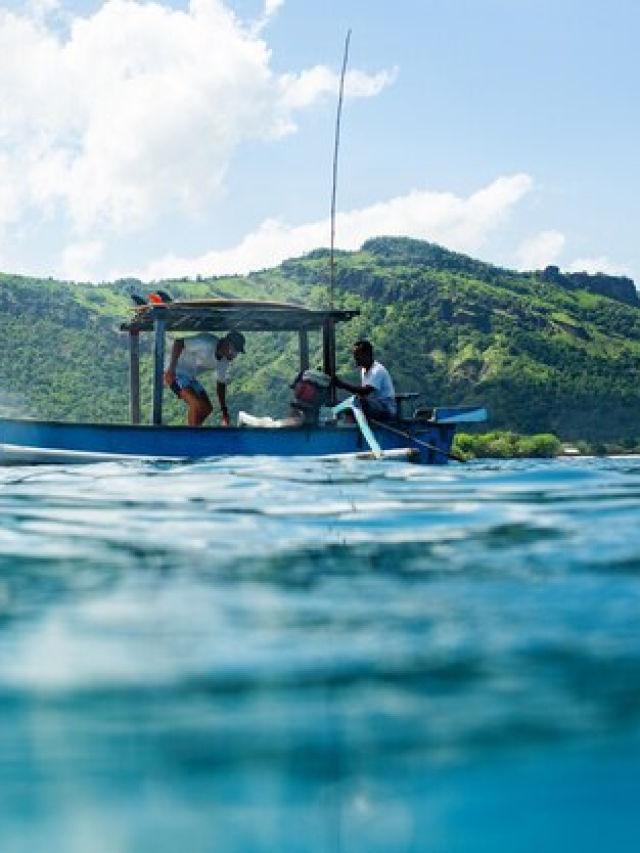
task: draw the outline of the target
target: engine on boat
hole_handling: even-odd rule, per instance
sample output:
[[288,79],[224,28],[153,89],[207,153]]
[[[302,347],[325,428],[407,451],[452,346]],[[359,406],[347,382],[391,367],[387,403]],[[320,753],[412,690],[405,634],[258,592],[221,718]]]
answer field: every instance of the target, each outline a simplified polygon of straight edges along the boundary
[[291,401],[291,407],[302,415],[303,423],[307,425],[318,425],[320,408],[329,403],[331,381],[331,377],[317,369],[306,369],[297,376],[291,387],[295,398]]

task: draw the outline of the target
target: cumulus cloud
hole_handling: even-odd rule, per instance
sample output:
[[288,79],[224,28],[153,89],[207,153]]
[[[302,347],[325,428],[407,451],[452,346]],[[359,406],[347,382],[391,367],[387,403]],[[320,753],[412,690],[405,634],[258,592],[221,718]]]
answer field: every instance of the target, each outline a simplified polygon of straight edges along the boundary
[[632,271],[629,266],[617,262],[605,256],[577,258],[569,263],[560,264],[560,258],[564,252],[566,256],[567,242],[565,235],[556,230],[546,230],[521,244],[515,254],[517,267],[522,270],[537,270],[542,269],[549,265],[558,265],[570,272],[603,273],[613,275],[621,275],[632,276]]
[[[94,232],[121,233],[143,229],[170,212],[180,215],[197,213],[221,190],[229,163],[242,143],[277,139],[295,130],[295,114],[338,86],[335,73],[323,68],[302,70],[299,74],[276,75],[270,67],[270,50],[255,28],[239,20],[221,0],[192,0],[184,10],[141,0],[110,0],[85,17],[70,18],[64,31],[47,20],[58,5],[54,0],[36,0],[19,14],[0,10],[0,166],[0,201],[5,203],[4,222],[37,216],[68,222],[71,242],[91,242]],[[354,71],[351,96],[371,96],[390,83],[393,75],[366,75]],[[281,0],[265,0],[262,22],[269,20],[282,4]]]
[[62,253],[62,274],[64,278],[78,281],[91,280],[96,262],[102,258],[104,251],[104,244],[97,240],[85,242],[81,242],[68,245]]
[[252,25],[252,31],[257,35],[266,27],[279,10],[284,4],[284,0],[265,0],[262,14]]
[[0,229],[14,221],[18,218],[21,206],[21,187],[16,175],[11,171],[9,158],[3,154],[0,149],[0,175],[3,176],[0,180]]
[[[532,188],[532,180],[527,174],[499,178],[465,199],[450,193],[420,190],[363,208],[338,215],[336,222],[336,245],[343,249],[357,249],[366,239],[377,236],[406,236],[441,243],[461,252],[477,252],[489,237],[511,214],[515,206]],[[329,244],[330,225],[328,220],[292,227],[280,221],[269,219],[236,247],[223,251],[215,251],[193,258],[168,255],[138,273],[141,278],[152,279],[190,275],[245,273],[277,264],[286,259]]]
[[270,17],[276,13],[284,4],[284,0],[265,0],[265,16]]
[[532,270],[541,269],[556,262],[565,246],[566,238],[562,233],[556,230],[546,230],[522,243],[516,251],[517,266],[524,270]]
[[[281,82],[284,102],[290,110],[300,109],[309,106],[322,94],[335,94],[338,86],[338,78],[335,72],[324,66],[318,66],[307,70],[297,75],[285,75]],[[399,70],[395,68],[372,75],[357,71],[347,72],[345,79],[345,97],[371,97],[377,95],[385,88],[394,82]]]
[[570,263],[567,269],[572,272],[602,273],[612,275],[617,275],[632,276],[632,271],[627,265],[618,263],[605,256],[586,258],[579,258]]

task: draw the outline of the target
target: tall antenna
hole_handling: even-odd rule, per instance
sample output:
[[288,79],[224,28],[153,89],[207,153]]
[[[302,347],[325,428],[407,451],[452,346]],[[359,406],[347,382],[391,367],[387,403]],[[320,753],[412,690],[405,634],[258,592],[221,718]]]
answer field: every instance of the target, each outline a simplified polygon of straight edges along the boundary
[[348,30],[345,41],[336,117],[333,165],[333,172],[331,206],[330,260],[330,278],[329,307],[333,310],[335,278],[335,261],[334,256],[335,238],[336,197],[337,191],[338,159],[342,105],[344,93],[344,84],[348,60],[351,30]]

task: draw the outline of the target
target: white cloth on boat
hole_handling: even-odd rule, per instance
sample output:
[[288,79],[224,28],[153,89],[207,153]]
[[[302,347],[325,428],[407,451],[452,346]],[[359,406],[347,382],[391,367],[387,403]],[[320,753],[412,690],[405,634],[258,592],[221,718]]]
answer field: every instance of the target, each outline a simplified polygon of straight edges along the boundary
[[291,416],[287,418],[277,419],[268,416],[258,417],[243,411],[238,412],[238,426],[246,426],[266,428],[278,428],[296,426],[300,426],[303,418]]
[[362,368],[362,387],[370,386],[374,389],[366,398],[367,404],[373,410],[378,408],[395,417],[396,411],[395,389],[388,370],[380,363],[375,360],[369,369]]
[[[184,344],[184,348],[178,360],[175,372],[182,377],[194,378],[206,371],[214,371],[219,382],[226,383],[230,361],[217,358],[216,352],[220,339],[209,333],[203,332],[192,336],[182,338]],[[165,367],[168,368],[169,358]]]

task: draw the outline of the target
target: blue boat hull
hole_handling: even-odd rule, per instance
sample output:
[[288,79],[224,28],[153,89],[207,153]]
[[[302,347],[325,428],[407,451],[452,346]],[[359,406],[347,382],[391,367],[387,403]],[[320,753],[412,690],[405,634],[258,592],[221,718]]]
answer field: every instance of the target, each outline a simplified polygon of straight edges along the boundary
[[[366,453],[370,450],[357,426],[294,427],[274,429],[245,427],[207,428],[90,424],[10,419],[0,419],[0,464],[24,464],[50,462],[89,462],[117,458],[136,458],[162,460],[186,460],[225,456],[335,456]],[[424,464],[444,464],[448,461],[456,423],[419,423],[404,424],[393,432],[383,427],[374,427],[373,431],[382,450],[397,454],[404,450],[414,461]]]

